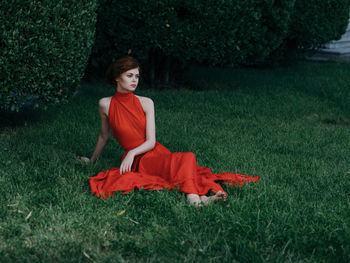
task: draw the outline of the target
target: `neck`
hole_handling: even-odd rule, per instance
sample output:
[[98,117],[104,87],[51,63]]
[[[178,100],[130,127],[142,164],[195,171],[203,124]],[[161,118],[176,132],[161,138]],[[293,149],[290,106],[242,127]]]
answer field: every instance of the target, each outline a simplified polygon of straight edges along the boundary
[[114,96],[118,97],[119,98],[129,98],[133,97],[133,93],[130,91],[124,92],[126,91],[122,92],[121,92],[117,90]]
[[124,89],[118,86],[116,90],[116,92],[121,93],[130,93],[131,91]]

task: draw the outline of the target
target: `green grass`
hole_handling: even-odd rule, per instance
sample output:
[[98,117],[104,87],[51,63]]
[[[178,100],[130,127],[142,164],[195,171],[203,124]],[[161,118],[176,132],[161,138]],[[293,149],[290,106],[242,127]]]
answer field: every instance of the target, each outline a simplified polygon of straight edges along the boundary
[[[98,98],[114,93],[101,84],[85,84],[80,93],[67,104],[44,111],[38,111],[20,115],[6,115],[0,137],[0,262],[350,262],[350,119],[348,103],[350,91],[350,66],[345,64],[321,63],[299,63],[290,67],[270,69],[238,69],[196,68],[188,72],[188,76],[204,90],[197,91],[185,89],[158,91],[139,88],[137,93],[154,99],[156,110],[157,140],[173,151],[191,151],[196,154],[199,165],[210,167],[213,172],[231,171],[261,177],[260,182],[239,188],[225,187],[230,197],[227,202],[200,208],[191,207],[182,193],[174,191],[136,191],[126,195],[117,194],[106,200],[101,200],[90,194],[88,178],[103,170],[118,166],[123,153],[121,147],[112,139],[95,165],[84,165],[74,160],[76,155],[91,155],[99,132]],[[124,215],[117,214],[125,209]]]

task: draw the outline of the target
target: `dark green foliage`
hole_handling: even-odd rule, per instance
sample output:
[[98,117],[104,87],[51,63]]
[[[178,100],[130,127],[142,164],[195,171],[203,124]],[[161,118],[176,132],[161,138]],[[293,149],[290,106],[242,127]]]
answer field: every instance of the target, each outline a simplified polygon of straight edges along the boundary
[[43,104],[59,102],[66,99],[77,88],[83,75],[94,39],[96,18],[97,0],[89,1],[82,1],[78,0],[66,1],[61,0],[55,1],[13,0],[5,0],[0,2],[0,67],[1,77],[0,98],[1,108],[7,110],[19,110],[24,104],[36,99]]
[[325,43],[335,39],[339,39],[344,32],[348,24],[350,5],[350,0],[296,0],[295,7],[293,12],[290,32],[288,38],[289,45],[293,47],[315,48]]
[[[214,0],[209,6],[203,3],[198,11],[201,15],[202,21],[205,21],[204,26],[207,27],[205,31],[199,29],[197,34],[201,36],[201,44],[196,55],[200,62],[205,62],[211,64],[230,64],[234,63],[245,64],[253,64],[263,62],[269,54],[280,47],[284,38],[287,34],[290,20],[290,13],[293,7],[295,0],[290,0],[279,3],[275,1],[262,1],[252,0],[250,1],[221,1],[221,5],[217,5]],[[219,22],[214,14],[220,13]],[[200,28],[200,24],[196,20],[196,29]],[[206,11],[201,13],[201,9]]]
[[339,37],[344,31],[348,20],[350,1],[346,0],[311,1],[301,0],[278,1],[274,0],[249,0],[245,1],[235,0],[204,1],[188,0],[139,0],[131,2],[122,2],[115,0],[100,0],[100,4],[97,27],[97,36],[92,58],[92,64],[99,66],[102,73],[109,63],[118,57],[129,53],[141,60],[148,79],[152,85],[159,83],[169,83],[169,73],[177,70],[186,62],[194,62],[209,65],[216,65],[243,64],[254,65],[283,59],[290,47],[303,47],[318,46],[328,41]]
[[100,0],[100,6],[98,18],[96,42],[92,58],[104,68],[115,58],[130,52],[148,66],[150,70],[150,79],[154,78],[155,72],[164,72],[165,76],[161,77],[166,80],[168,72],[174,61],[206,63],[210,65],[240,63],[248,64],[261,62],[272,52],[279,48],[287,34],[292,10],[295,0],[281,1],[270,0],[266,1],[252,0],[243,1],[237,0],[230,1],[224,0],[217,1],[174,0],[148,1],[142,0],[125,2],[106,0]]

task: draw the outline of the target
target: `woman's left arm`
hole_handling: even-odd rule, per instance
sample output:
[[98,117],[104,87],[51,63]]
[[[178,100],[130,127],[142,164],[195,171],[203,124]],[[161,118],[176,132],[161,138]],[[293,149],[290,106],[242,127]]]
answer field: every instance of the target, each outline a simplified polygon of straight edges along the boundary
[[144,143],[133,149],[128,152],[128,153],[123,160],[120,167],[120,173],[122,174],[125,172],[131,171],[131,169],[135,156],[146,152],[154,148],[156,142],[155,129],[155,119],[154,106],[153,101],[149,98],[143,97],[139,97],[142,107],[145,113],[146,119],[146,139]]

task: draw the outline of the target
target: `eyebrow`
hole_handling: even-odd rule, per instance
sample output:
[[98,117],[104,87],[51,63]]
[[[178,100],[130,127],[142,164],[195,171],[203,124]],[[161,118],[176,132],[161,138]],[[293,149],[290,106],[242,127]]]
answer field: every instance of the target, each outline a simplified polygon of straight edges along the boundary
[[[130,76],[135,75],[133,73],[128,73],[127,76]],[[140,74],[135,74],[136,78],[137,77],[140,77]]]

